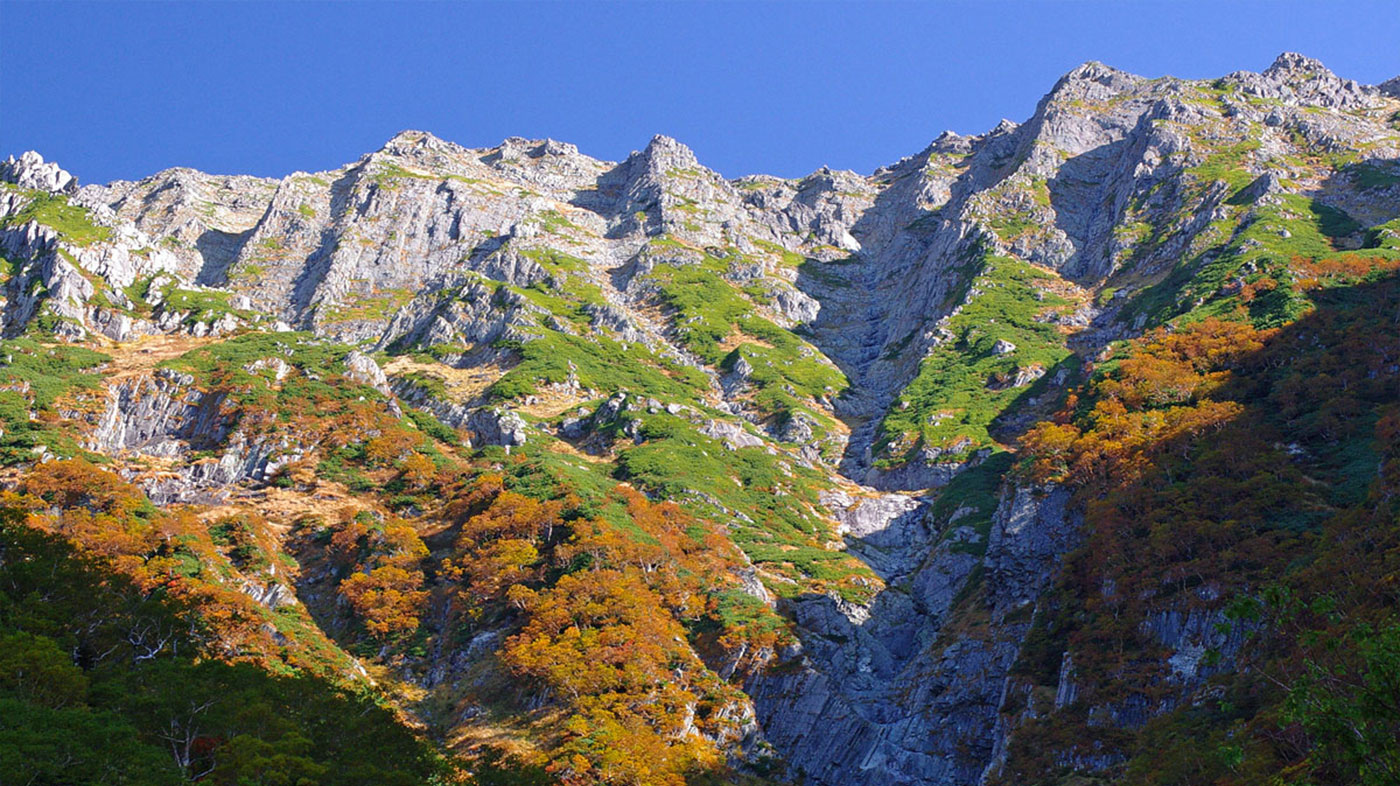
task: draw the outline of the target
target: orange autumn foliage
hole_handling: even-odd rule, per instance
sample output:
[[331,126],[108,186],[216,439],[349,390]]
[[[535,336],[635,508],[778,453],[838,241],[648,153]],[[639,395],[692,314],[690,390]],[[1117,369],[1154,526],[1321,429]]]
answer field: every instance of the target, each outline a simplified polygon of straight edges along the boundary
[[[189,508],[160,509],[152,505],[140,488],[83,459],[49,461],[32,467],[16,492],[5,492],[0,498],[4,506],[28,511],[27,526],[63,537],[82,553],[95,556],[144,592],[157,593],[189,608],[198,608],[202,627],[211,634],[212,644],[227,654],[242,657],[269,656],[282,650],[265,627],[255,601],[232,584],[205,575],[206,568],[220,563],[231,564],[211,540],[207,527]],[[157,644],[165,636],[161,630],[142,630],[131,634]]]
[[1072,423],[1068,412],[1059,419],[1038,424],[1023,436],[1022,445],[1033,457],[1032,472],[1037,482],[1055,481],[1102,486],[1111,476],[1120,479],[1140,476],[1162,449],[1221,427],[1239,415],[1242,408],[1233,401],[1213,401],[1211,397],[1229,377],[1236,360],[1260,351],[1274,331],[1260,331],[1249,325],[1211,318],[1177,331],[1157,330],[1132,343],[1131,354],[1111,373],[1093,383],[1094,408]]
[[421,453],[414,451],[408,454],[398,465],[400,478],[409,489],[416,490],[425,490],[435,482],[438,470],[432,459]]
[[381,518],[367,511],[356,512],[347,509],[332,530],[329,550],[332,561],[353,572],[339,584],[339,593],[374,637],[385,640],[416,630],[430,594],[424,589],[423,561],[428,555],[428,549],[412,526],[403,520],[395,517]]
[[1310,257],[1294,256],[1290,262],[1290,266],[1300,278],[1299,287],[1308,290],[1320,288],[1326,282],[1338,280],[1355,281],[1373,273],[1400,270],[1400,259],[1377,255],[1368,257],[1357,254],[1349,254],[1330,257]]
[[632,488],[616,487],[612,498],[625,510],[629,526],[577,515],[578,502],[570,497],[543,502],[505,489],[502,476],[487,474],[451,489],[442,515],[458,526],[451,556],[442,562],[442,576],[455,583],[457,606],[471,619],[517,618],[520,626],[501,651],[502,662],[542,699],[565,710],[560,742],[551,755],[550,772],[564,784],[630,784],[634,786],[682,786],[686,773],[714,765],[720,758],[713,743],[699,732],[721,737],[738,733],[726,714],[718,711],[737,699],[736,689],[719,679],[697,656],[686,624],[708,618],[714,609],[711,591],[731,584],[729,568],[738,558],[731,546],[673,503],[654,503]]
[[419,626],[419,613],[429,594],[422,589],[423,575],[391,564],[378,566],[368,573],[355,573],[340,584],[340,592],[362,620],[372,635],[382,638],[413,632]]
[[389,430],[367,441],[365,445],[365,456],[373,464],[384,466],[391,465],[408,455],[420,443],[420,438],[415,434],[399,429]]
[[[1194,782],[1228,784],[1258,783],[1287,771],[1304,778],[1309,770],[1309,740],[1296,723],[1290,728],[1279,708],[1295,679],[1347,662],[1346,632],[1393,619],[1400,573],[1400,543],[1395,526],[1400,485],[1400,279],[1393,277],[1357,287],[1324,289],[1314,294],[1315,308],[1296,322],[1274,331],[1206,323],[1150,334],[1126,347],[1127,358],[1089,382],[1056,418],[1025,435],[1032,479],[1067,483],[1084,515],[1084,545],[1066,556],[1058,587],[1037,609],[1038,637],[1022,671],[1038,685],[1054,687],[1064,652],[1072,653],[1078,703],[1020,728],[1001,783],[1037,782],[1068,756],[1115,750],[1133,759],[1127,775],[1132,782],[1175,783],[1183,772],[1201,773]],[[1195,703],[1152,720],[1142,732],[1095,723],[1088,708],[1168,705],[1181,697],[1168,650],[1152,632],[1151,621],[1170,613],[1219,615],[1216,631],[1244,632],[1249,642],[1210,676],[1211,689],[1254,703],[1248,712],[1200,712]],[[1197,755],[1227,741],[1243,753],[1257,778]],[[1341,275],[1358,272],[1323,260],[1317,269]]]
[[572,713],[565,725],[566,737],[552,770],[567,784],[610,783],[655,786],[681,786],[686,770],[713,762],[717,753],[691,730],[697,720],[692,709],[704,695],[719,696],[730,689],[707,671],[686,642],[686,631],[677,618],[666,612],[666,601],[633,569],[598,569],[563,576],[555,586],[541,592],[519,595],[529,619],[520,633],[508,640],[502,656],[515,674],[532,679],[559,698]]

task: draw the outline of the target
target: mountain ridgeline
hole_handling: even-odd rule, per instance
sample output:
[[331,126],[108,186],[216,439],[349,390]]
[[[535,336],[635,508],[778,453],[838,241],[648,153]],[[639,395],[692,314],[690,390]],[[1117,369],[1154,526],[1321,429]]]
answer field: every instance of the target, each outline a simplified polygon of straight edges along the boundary
[[1393,784],[1400,775],[1400,81],[1365,87],[1287,53],[1266,69],[1204,81],[1139,77],[1091,62],[1064,75],[1028,118],[973,137],[944,132],[923,151],[867,175],[824,168],[805,178],[721,177],[664,135],[620,163],[593,160],[565,142],[516,139],[474,150],[413,130],[341,169],[269,179],[172,169],[138,181],[88,186],[33,152],[0,164],[0,481],[0,782],[83,783],[865,784]]

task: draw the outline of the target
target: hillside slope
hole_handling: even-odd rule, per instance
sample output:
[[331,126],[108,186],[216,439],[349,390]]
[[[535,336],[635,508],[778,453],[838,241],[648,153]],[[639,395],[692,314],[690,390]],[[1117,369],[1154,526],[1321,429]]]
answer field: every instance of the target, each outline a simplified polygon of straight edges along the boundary
[[[594,160],[560,141],[515,139],[473,150],[412,130],[338,170],[267,179],[172,169],[139,181],[86,186],[33,152],[0,165],[0,251],[4,260],[0,444],[14,553],[74,551],[133,597],[199,629],[96,662],[72,657],[94,686],[141,679],[154,662],[242,662],[307,681],[316,702],[366,701],[439,752],[401,742],[401,770],[421,779],[581,783],[790,782],[830,784],[1143,783],[1389,782],[1395,758],[1395,508],[1400,336],[1400,98],[1394,85],[1361,86],[1300,55],[1283,54],[1267,70],[1206,81],[1143,78],[1090,62],[1062,77],[1027,120],[972,137],[945,132],[924,150],[869,175],[823,169],[803,179],[719,177],[677,141],[659,136],[621,163]],[[207,772],[223,783],[301,767],[315,783],[334,762],[308,753],[312,732],[224,713],[169,761],[131,754],[175,782]],[[17,595],[0,606],[0,621],[40,657],[89,649],[93,632],[34,616]],[[164,717],[96,690],[36,712],[123,713],[133,739],[158,746]],[[1346,704],[1358,680],[1377,705]]]

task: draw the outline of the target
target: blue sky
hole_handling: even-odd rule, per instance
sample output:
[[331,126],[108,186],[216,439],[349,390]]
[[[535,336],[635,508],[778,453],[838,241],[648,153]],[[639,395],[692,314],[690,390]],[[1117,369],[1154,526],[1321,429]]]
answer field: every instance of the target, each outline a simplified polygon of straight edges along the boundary
[[693,147],[702,162],[729,177],[756,172],[798,177],[823,165],[866,172],[919,150],[944,129],[978,134],[1005,117],[1022,121],[1060,74],[1091,58],[1137,73],[1201,78],[1266,67],[1281,50],[1296,50],[1318,58],[1342,76],[1373,84],[1400,73],[1400,11],[1395,2],[1102,2],[747,3],[616,2],[602,3],[81,3],[0,1],[0,156],[34,148],[88,182],[140,177],[170,166],[266,175],[336,167],[378,147],[399,129],[420,128],[468,146],[489,146],[510,135],[563,139],[600,158],[619,159],[662,132]]

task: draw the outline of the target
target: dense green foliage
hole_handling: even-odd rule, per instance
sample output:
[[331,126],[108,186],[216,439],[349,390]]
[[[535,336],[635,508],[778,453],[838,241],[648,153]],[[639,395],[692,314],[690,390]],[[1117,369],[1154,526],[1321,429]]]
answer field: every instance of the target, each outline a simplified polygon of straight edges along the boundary
[[752,299],[724,277],[730,263],[707,254],[700,262],[688,264],[658,264],[647,276],[658,287],[662,303],[670,310],[672,323],[681,343],[711,365],[729,372],[742,359],[752,368],[746,381],[754,387],[753,403],[765,414],[787,417],[799,409],[811,413],[809,401],[837,397],[848,385],[840,370],[818,360],[818,353],[801,339],[757,313]]
[[[1070,357],[1064,333],[1044,316],[1062,309],[1071,302],[1051,289],[1052,275],[1014,258],[989,256],[972,262],[975,272],[969,276],[966,301],[960,312],[946,322],[947,339],[926,354],[914,379],[902,390],[898,403],[884,416],[876,446],[881,466],[897,465],[914,457],[921,450],[937,451],[940,458],[948,461],[996,444],[990,432],[995,420],[1018,400],[1036,393],[1043,383],[1020,387],[1012,384],[1019,372],[1050,373]],[[998,353],[997,342],[1009,342],[1015,349]]]
[[1304,292],[1312,288],[1356,283],[1368,276],[1382,275],[1400,263],[1400,254],[1383,248],[1338,251],[1333,244],[1338,237],[1355,233],[1360,227],[1345,214],[1317,201],[1294,195],[1277,196],[1278,204],[1236,209],[1237,219],[1219,221],[1211,231],[1221,242],[1207,246],[1198,254],[1181,262],[1165,279],[1145,289],[1131,301],[1125,316],[1145,318],[1150,324],[1160,324],[1185,314],[1190,320],[1213,316],[1229,317],[1242,309],[1257,327],[1274,327],[1296,320],[1311,307]]
[[208,657],[209,635],[198,610],[158,587],[145,588],[57,538],[21,524],[22,512],[6,510],[0,528],[0,776],[4,782],[36,784],[173,784],[193,781],[234,784],[423,784],[439,770],[435,758],[374,699],[302,674],[276,676],[250,663],[231,663]]
[[512,347],[520,361],[491,386],[491,396],[503,399],[513,399],[536,393],[543,384],[568,382],[572,377],[585,389],[603,392],[628,391],[672,401],[693,401],[704,384],[703,372],[658,357],[640,344],[626,345],[603,336],[572,336],[551,331],[539,338]]
[[27,337],[0,342],[0,379],[5,389],[0,392],[0,464],[10,465],[32,461],[35,456],[34,449],[42,446],[59,455],[72,456],[79,450],[76,439],[59,424],[58,402],[66,396],[96,389],[101,385],[97,368],[108,359],[105,355],[87,348],[64,344],[48,344]]
[[641,415],[637,432],[640,444],[619,449],[617,457],[618,476],[664,499],[678,500],[706,518],[729,521],[728,536],[754,562],[794,581],[774,583],[773,591],[786,594],[833,589],[852,599],[868,598],[879,584],[868,568],[844,552],[823,545],[835,536],[816,508],[818,491],[827,483],[820,473],[757,446],[729,449],[719,441],[705,436],[689,420],[663,413]]
[[[59,232],[66,241],[78,246],[84,246],[109,239],[111,228],[94,223],[87,209],[72,204],[65,195],[38,191],[24,191],[30,200],[24,208],[4,220],[4,227],[18,226],[30,221],[45,225]],[[18,190],[13,186],[5,183],[4,188],[8,190]]]

